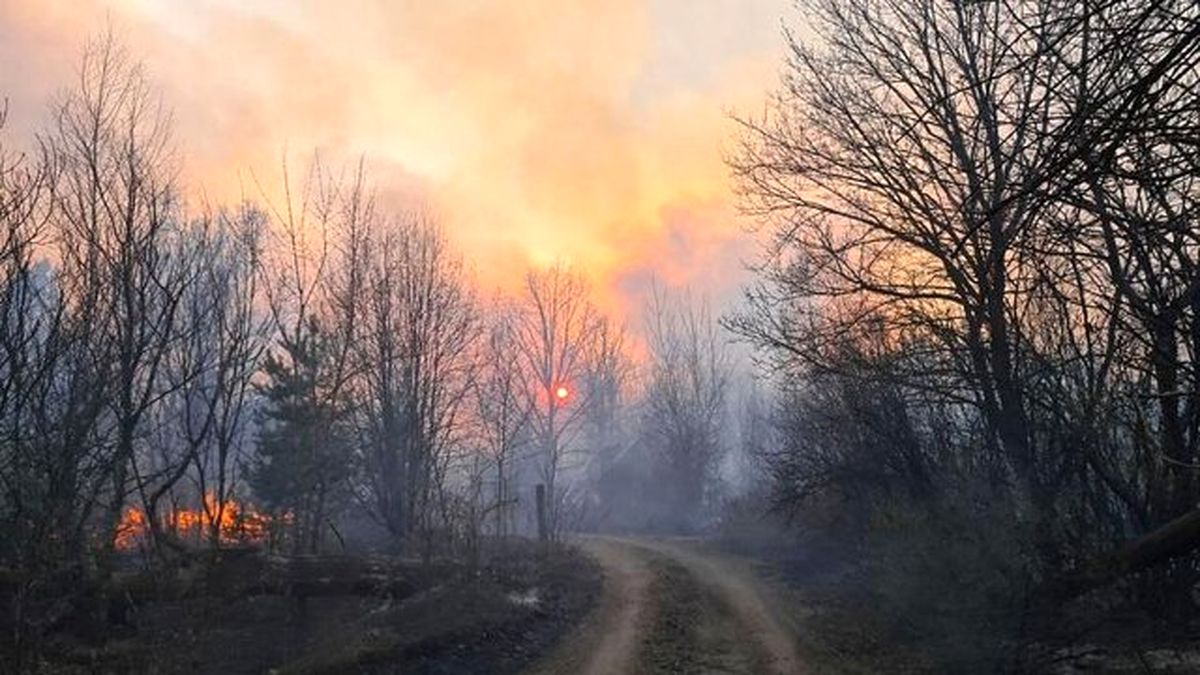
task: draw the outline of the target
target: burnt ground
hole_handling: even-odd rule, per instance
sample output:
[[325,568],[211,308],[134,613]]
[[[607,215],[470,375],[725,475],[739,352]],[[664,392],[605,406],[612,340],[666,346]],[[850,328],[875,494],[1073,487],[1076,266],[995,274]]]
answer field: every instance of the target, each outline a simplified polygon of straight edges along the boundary
[[760,559],[754,564],[761,577],[773,580],[784,602],[795,609],[794,617],[801,643],[800,647],[813,674],[862,674],[875,673],[920,674],[937,672],[920,648],[879,616],[876,598],[864,591],[843,564],[818,557]]
[[751,554],[756,575],[772,586],[778,602],[790,608],[807,672],[837,674],[873,673],[932,674],[951,672],[1016,672],[1055,675],[1081,675],[1088,673],[1179,675],[1200,673],[1200,622],[1187,625],[1157,623],[1146,617],[1113,609],[1119,602],[1105,603],[1103,597],[1087,597],[1053,616],[1054,625],[1032,632],[1024,644],[999,647],[1003,651],[1021,649],[1026,656],[1016,666],[1010,662],[1001,667],[982,659],[973,664],[947,666],[929,647],[929,636],[902,624],[881,610],[881,599],[873,594],[843,552],[813,547],[801,547],[802,555]]
[[[21,668],[24,672],[85,673],[515,673],[527,666],[588,612],[600,594],[601,578],[597,566],[583,555],[567,549],[544,553],[529,545],[513,548],[474,569],[462,565],[409,563],[403,566],[404,581],[378,593],[353,591],[313,594],[250,591],[254,570],[231,568],[193,584],[169,584],[170,591],[130,594],[124,625],[93,621],[66,621],[43,635],[38,657]],[[11,664],[9,646],[0,641],[0,664]]]

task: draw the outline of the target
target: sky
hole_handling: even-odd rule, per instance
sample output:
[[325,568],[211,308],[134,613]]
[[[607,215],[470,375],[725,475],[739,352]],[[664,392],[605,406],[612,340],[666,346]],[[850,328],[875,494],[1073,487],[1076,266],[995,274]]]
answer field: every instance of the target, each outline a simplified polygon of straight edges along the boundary
[[27,137],[38,129],[56,92],[70,83],[85,41],[111,25],[132,55],[143,62],[173,113],[183,181],[190,196],[228,203],[278,184],[284,155],[295,169],[318,151],[326,165],[351,164],[362,156],[380,193],[397,201],[416,202],[439,217],[485,288],[515,289],[527,267],[565,260],[590,276],[601,304],[617,314],[630,312],[655,278],[665,286],[687,286],[725,307],[749,276],[742,267],[756,252],[737,210],[724,157],[735,147],[736,130],[730,114],[758,114],[778,78],[783,48],[781,27],[792,9],[782,0],[0,0],[0,96],[9,99],[11,133]]

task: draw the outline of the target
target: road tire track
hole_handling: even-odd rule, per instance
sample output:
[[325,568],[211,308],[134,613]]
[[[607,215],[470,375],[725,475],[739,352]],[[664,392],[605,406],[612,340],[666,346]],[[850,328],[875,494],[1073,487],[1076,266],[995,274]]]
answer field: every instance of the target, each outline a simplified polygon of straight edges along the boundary
[[570,674],[599,675],[615,675],[635,672],[637,655],[642,629],[647,618],[648,589],[654,577],[647,564],[645,556],[632,554],[628,545],[618,540],[589,537],[580,541],[580,546],[601,565],[604,575],[604,587],[602,599],[593,614],[546,659],[530,672],[539,675]]
[[796,651],[794,635],[764,595],[762,585],[748,565],[701,549],[686,541],[640,538],[582,537],[578,545],[601,564],[605,577],[605,591],[599,606],[580,628],[531,672],[536,674],[605,675],[678,672],[791,674],[805,672]]

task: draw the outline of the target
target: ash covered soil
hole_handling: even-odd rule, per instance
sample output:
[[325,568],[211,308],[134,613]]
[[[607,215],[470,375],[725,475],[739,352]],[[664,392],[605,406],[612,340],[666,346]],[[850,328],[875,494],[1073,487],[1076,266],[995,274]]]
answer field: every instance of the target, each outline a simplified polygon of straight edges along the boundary
[[[216,566],[191,579],[177,573],[169,580],[140,578],[120,592],[128,598],[119,622],[95,609],[103,604],[82,600],[48,631],[36,660],[20,670],[50,673],[519,673],[582,620],[601,593],[601,572],[592,560],[572,548],[543,552],[530,545],[511,549],[476,568],[460,565],[389,561],[393,581],[377,592],[350,584],[338,585],[338,568],[319,569],[309,585],[300,584],[282,591],[271,583],[274,571],[255,556]],[[353,557],[345,558],[348,567],[359,567]]]

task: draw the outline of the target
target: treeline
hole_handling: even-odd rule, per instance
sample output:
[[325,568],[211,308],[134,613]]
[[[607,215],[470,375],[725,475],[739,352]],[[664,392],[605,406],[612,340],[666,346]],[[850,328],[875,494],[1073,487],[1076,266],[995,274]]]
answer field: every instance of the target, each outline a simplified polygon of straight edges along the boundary
[[[656,290],[644,363],[633,363],[625,329],[597,309],[585,278],[563,264],[528,272],[518,293],[482,297],[467,265],[429,211],[382,205],[362,167],[332,172],[315,159],[297,182],[284,166],[282,186],[259,199],[229,206],[188,203],[178,179],[170,115],[142,67],[110,36],[88,44],[74,83],[58,97],[32,151],[18,152],[0,136],[0,589],[11,604],[12,636],[36,636],[47,599],[103,584],[128,562],[168,564],[192,548],[254,545],[285,554],[342,550],[355,523],[370,522],[389,549],[410,555],[477,557],[483,536],[540,535],[553,540],[570,527],[649,526],[625,500],[636,493],[662,529],[699,527],[714,513],[728,362],[713,321],[701,304]],[[541,485],[546,503],[535,523],[535,487]]]
[[1199,540],[1187,525],[1200,503],[1200,228],[1196,217],[1200,199],[1200,9],[1192,1],[1130,0],[998,2],[805,0],[798,5],[810,31],[790,35],[783,83],[765,117],[743,120],[744,144],[732,163],[748,209],[764,218],[770,242],[746,311],[730,320],[731,327],[757,344],[779,387],[775,440],[763,453],[776,505],[852,544],[881,603],[958,670],[976,671],[981,657],[1019,668],[1029,653],[1016,648],[1047,635],[1031,613],[1119,579],[1093,617],[1132,607],[1175,621],[1194,616]]

